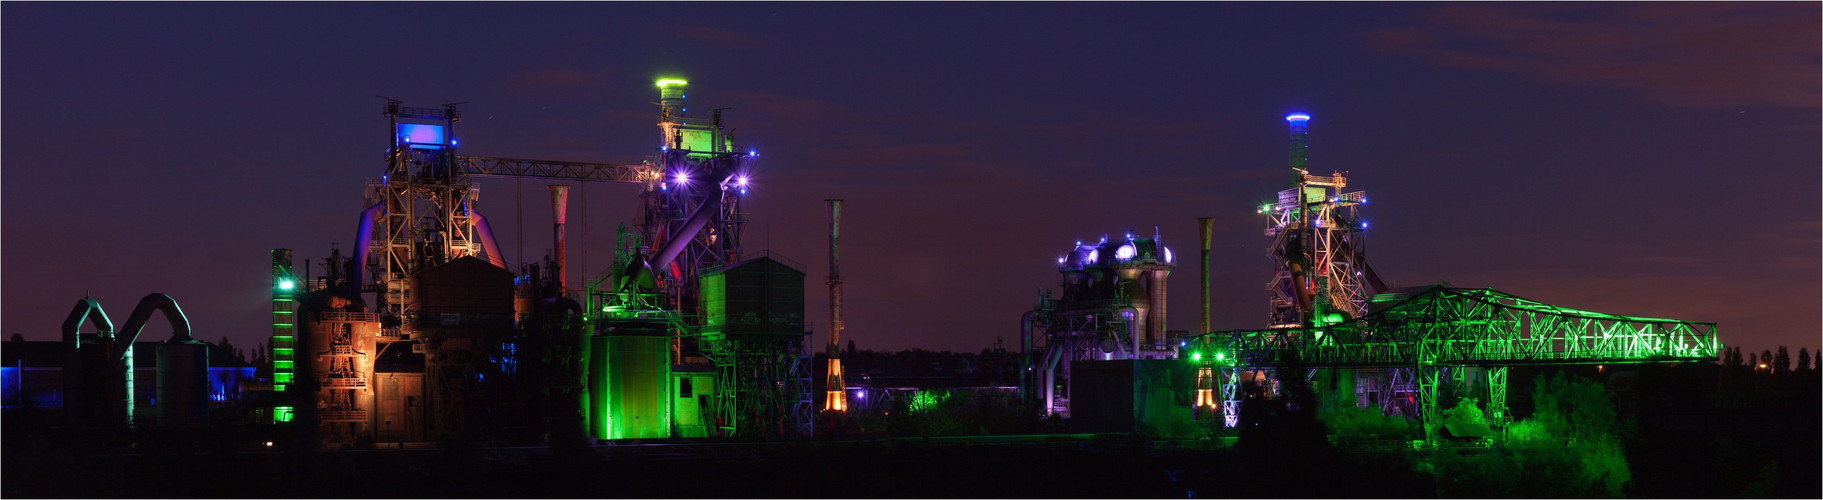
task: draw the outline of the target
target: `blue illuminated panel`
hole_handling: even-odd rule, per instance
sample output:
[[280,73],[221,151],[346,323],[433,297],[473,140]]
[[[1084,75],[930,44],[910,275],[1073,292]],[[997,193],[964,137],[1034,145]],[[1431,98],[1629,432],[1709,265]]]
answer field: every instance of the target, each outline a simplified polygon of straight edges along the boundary
[[423,124],[398,124],[398,136],[403,141],[411,143],[413,147],[421,148],[430,147],[441,147],[445,145],[445,134],[443,125]]

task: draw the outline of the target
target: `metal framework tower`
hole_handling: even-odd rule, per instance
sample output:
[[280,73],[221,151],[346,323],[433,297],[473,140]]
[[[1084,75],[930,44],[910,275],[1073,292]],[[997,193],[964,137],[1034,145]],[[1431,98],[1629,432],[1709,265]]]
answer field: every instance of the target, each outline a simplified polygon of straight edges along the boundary
[[[386,159],[388,164],[382,178],[370,180],[367,202],[371,207],[364,213],[362,239],[357,245],[357,264],[371,267],[373,282],[360,284],[362,291],[374,291],[377,296],[377,313],[406,325],[401,329],[387,328],[382,335],[394,340],[407,337],[414,320],[408,306],[412,301],[410,279],[416,272],[467,255],[481,255],[483,243],[476,231],[478,218],[472,209],[480,193],[460,166],[455,153],[457,142],[453,126],[461,119],[455,103],[438,108],[405,108],[399,100],[388,99],[383,113],[388,119],[391,142]],[[499,266],[505,264],[496,250],[486,255]],[[370,262],[365,257],[370,254],[378,257]]]
[[1260,212],[1268,216],[1267,236],[1274,238],[1268,253],[1274,264],[1274,275],[1267,285],[1271,309],[1269,325],[1275,328],[1308,326],[1338,322],[1365,314],[1368,299],[1386,287],[1366,264],[1363,235],[1367,225],[1356,209],[1367,201],[1364,191],[1344,192],[1347,173],[1338,172],[1328,176],[1311,175],[1306,168],[1308,114],[1292,114],[1286,118],[1291,127],[1290,188],[1279,192],[1277,202],[1262,206]]
[[748,189],[750,162],[758,156],[756,151],[735,152],[732,132],[722,125],[720,110],[715,110],[710,119],[685,117],[686,80],[667,79],[656,82],[661,94],[659,123],[661,144],[659,156],[647,163],[653,164],[662,180],[642,195],[644,214],[639,227],[645,242],[650,245],[660,285],[669,297],[671,307],[687,315],[696,314],[697,281],[704,271],[722,267],[735,261],[742,254],[741,240],[746,221],[741,203]]

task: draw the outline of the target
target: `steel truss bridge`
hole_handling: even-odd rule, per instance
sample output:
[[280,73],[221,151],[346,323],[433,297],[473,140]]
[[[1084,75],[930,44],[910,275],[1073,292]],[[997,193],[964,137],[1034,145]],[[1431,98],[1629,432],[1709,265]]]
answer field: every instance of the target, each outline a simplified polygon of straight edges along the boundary
[[1721,347],[1715,323],[1624,316],[1567,308],[1530,300],[1492,289],[1433,286],[1400,298],[1376,302],[1367,314],[1348,321],[1310,327],[1210,332],[1188,340],[1186,347],[1198,368],[1198,405],[1213,404],[1213,392],[1219,384],[1225,425],[1236,425],[1242,372],[1278,369],[1337,368],[1405,368],[1414,371],[1427,440],[1436,436],[1437,387],[1442,374],[1460,375],[1466,367],[1484,367],[1490,392],[1489,411],[1498,419],[1505,418],[1506,368],[1516,365],[1567,365],[1701,362],[1715,359]]

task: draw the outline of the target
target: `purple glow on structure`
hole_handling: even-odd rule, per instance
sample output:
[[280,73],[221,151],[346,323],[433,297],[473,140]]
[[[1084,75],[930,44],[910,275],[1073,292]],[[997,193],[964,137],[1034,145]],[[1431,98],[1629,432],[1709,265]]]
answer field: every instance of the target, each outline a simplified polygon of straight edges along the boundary
[[415,144],[442,144],[444,137],[444,129],[442,125],[424,124],[414,124],[407,123],[398,125],[398,133],[403,142]]
[[736,180],[736,185],[739,186],[744,187],[748,185],[748,178],[745,176],[739,176]]
[[684,172],[677,172],[674,177],[676,183],[682,184],[688,182],[688,174]]
[[1294,113],[1286,116],[1286,120],[1295,122],[1298,121],[1307,121],[1311,118],[1308,114],[1300,113]]

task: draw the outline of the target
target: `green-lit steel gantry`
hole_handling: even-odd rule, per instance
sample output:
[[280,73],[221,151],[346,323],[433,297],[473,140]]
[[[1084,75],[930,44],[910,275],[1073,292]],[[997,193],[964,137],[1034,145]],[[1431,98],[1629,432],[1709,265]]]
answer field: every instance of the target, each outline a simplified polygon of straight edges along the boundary
[[1526,299],[1492,289],[1434,286],[1408,293],[1388,293],[1377,297],[1366,315],[1346,321],[1309,327],[1210,332],[1194,338],[1184,345],[1193,355],[1182,357],[1199,365],[1198,391],[1213,391],[1219,384],[1225,417],[1232,426],[1238,407],[1238,388],[1242,372],[1286,368],[1410,368],[1417,385],[1427,438],[1434,434],[1439,375],[1466,367],[1485,368],[1490,395],[1489,410],[1497,419],[1505,416],[1506,367],[1541,363],[1555,365],[1696,362],[1713,360],[1721,348],[1715,324],[1671,319],[1631,317],[1567,308]]

